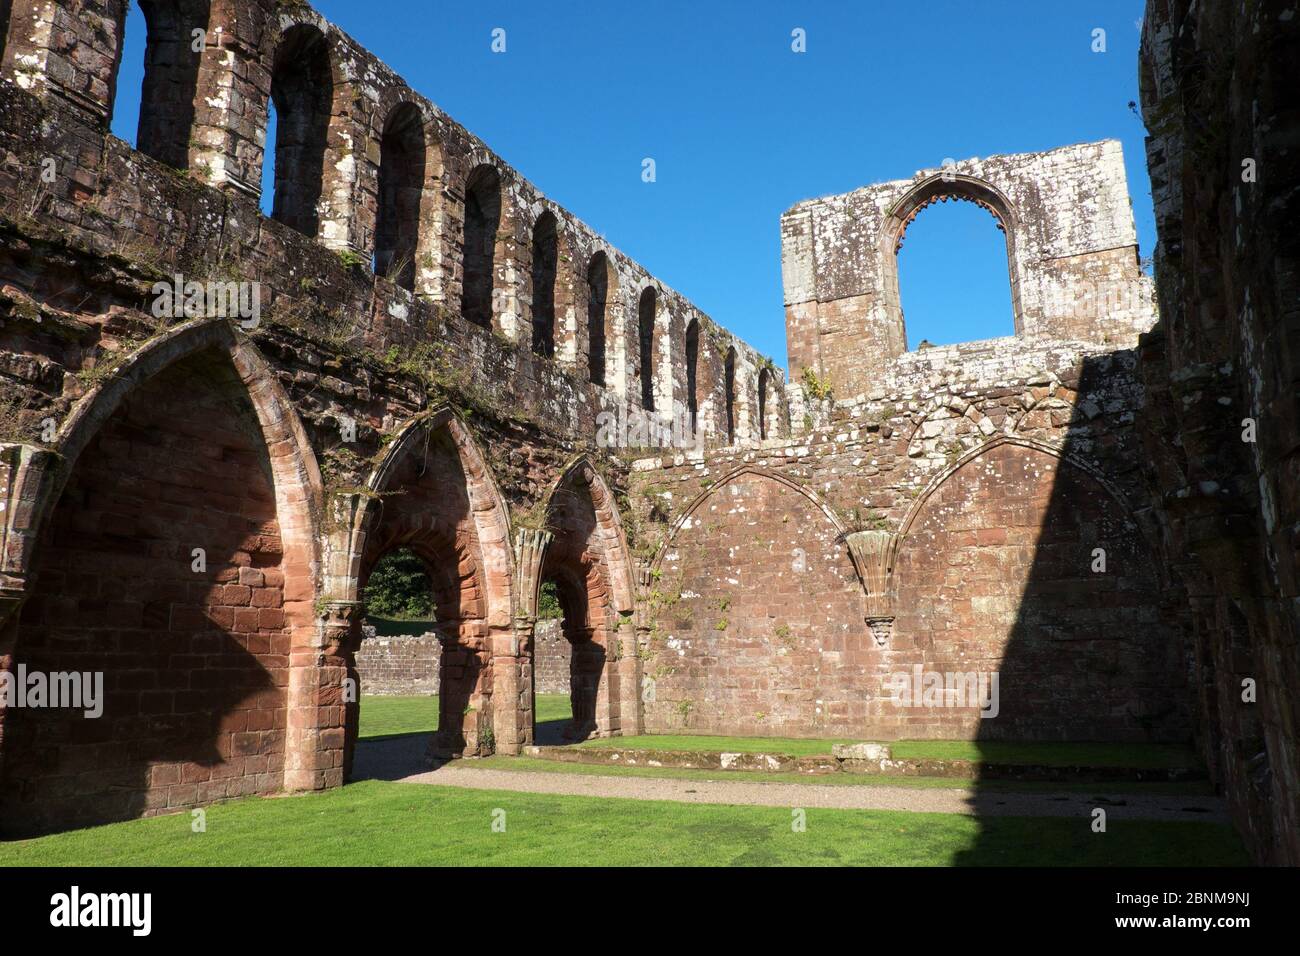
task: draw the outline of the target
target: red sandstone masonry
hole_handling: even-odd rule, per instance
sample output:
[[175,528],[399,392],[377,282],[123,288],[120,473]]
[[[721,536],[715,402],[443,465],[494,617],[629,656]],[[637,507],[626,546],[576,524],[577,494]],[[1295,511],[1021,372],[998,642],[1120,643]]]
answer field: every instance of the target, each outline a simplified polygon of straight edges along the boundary
[[[1149,499],[1160,517],[1160,561],[1179,586],[1174,597],[1191,658],[1198,740],[1211,773],[1228,797],[1238,826],[1258,861],[1294,865],[1300,863],[1300,717],[1299,674],[1300,442],[1300,298],[1295,237],[1299,234],[1295,185],[1300,176],[1300,159],[1290,139],[1296,127],[1295,91],[1300,82],[1300,22],[1293,3],[1271,0],[1246,7],[1168,0],[1147,5],[1140,59],[1141,97],[1159,240],[1156,265],[1162,320],[1142,344],[1142,370],[1149,398],[1142,424],[1149,456]],[[1250,417],[1257,425],[1257,442],[1242,442],[1243,421]],[[1256,702],[1242,700],[1245,680],[1256,682]]]
[[[279,569],[284,556],[263,465],[239,425],[239,412],[232,413],[190,384],[203,365],[192,362],[176,366],[138,392],[101,431],[55,514],[40,574],[47,590],[24,606],[17,634],[21,658],[31,669],[103,672],[107,697],[101,720],[64,710],[16,710],[7,716],[5,764],[10,784],[0,794],[3,816],[33,829],[64,827],[280,788],[283,777],[290,640],[284,621],[282,588],[267,586],[260,568]],[[197,438],[207,448],[200,471],[193,470],[180,450]],[[192,571],[192,548],[204,548],[207,570]],[[148,540],[144,553],[133,542]]]
[[[1142,499],[1140,447],[1132,423],[1142,398],[1131,354],[1080,345],[1043,347],[1021,342],[990,350],[975,343],[911,353],[897,361],[870,399],[837,403],[831,422],[792,442],[769,441],[757,450],[644,460],[634,467],[643,520],[661,536],[645,674],[655,679],[655,700],[646,706],[647,726],[662,733],[692,728],[719,733],[777,733],[798,736],[1181,739],[1187,726],[1181,654],[1152,573],[1151,537],[1131,504]],[[1002,709],[997,719],[981,720],[974,708],[897,707],[888,680],[918,665],[928,672],[1000,672]],[[859,527],[898,536],[888,575],[893,633],[881,644],[865,622],[871,608],[842,538]],[[1091,572],[1093,547],[1107,550],[1107,573]]]
[[[366,638],[357,652],[357,668],[362,694],[382,696],[411,696],[438,694],[442,646],[431,632],[421,635],[375,636]],[[534,658],[535,692],[539,694],[569,694],[571,646],[561,630],[558,618],[538,622],[534,636]]]
[[[560,580],[580,687],[579,720],[595,734],[683,728],[876,736],[1182,738],[1192,700],[1203,748],[1260,859],[1295,859],[1295,700],[1284,664],[1294,643],[1295,432],[1290,250],[1212,252],[1230,236],[1288,236],[1285,156],[1270,146],[1261,190],[1233,197],[1237,228],[1223,230],[1213,173],[1258,150],[1251,129],[1233,127],[1230,155],[1182,143],[1179,91],[1257,87],[1269,129],[1289,129],[1277,92],[1297,84],[1268,64],[1296,35],[1270,2],[1246,12],[1200,11],[1175,48],[1169,5],[1155,9],[1144,45],[1144,102],[1160,106],[1151,151],[1163,247],[1189,249],[1196,263],[1161,263],[1167,329],[1135,341],[1156,318],[1135,263],[1122,171],[1113,142],[960,162],[951,190],[931,172],[796,206],[783,220],[791,361],[830,382],[830,397],[781,382],[758,356],[538,192],[483,145],[304,4],[211,0],[192,107],[147,111],[139,153],[106,134],[124,0],[16,0],[0,67],[0,397],[23,412],[0,436],[0,665],[104,666],[112,685],[105,723],[0,711],[0,792],[6,829],[31,830],[173,810],[239,794],[334,786],[344,780],[357,724],[344,679],[356,675],[360,587],[385,548],[409,544],[429,561],[441,611],[444,754],[515,752],[530,741],[537,584]],[[985,202],[1004,221],[1021,337],[908,353],[889,265],[910,214],[941,195]],[[695,402],[707,449],[627,462],[591,446],[599,410],[640,400],[646,358],[655,405],[687,404],[689,341],[697,343]],[[996,665],[1008,675],[1001,724],[949,709],[900,712],[881,696],[882,677],[911,665],[968,669]],[[265,324],[248,337],[227,322],[156,324],[146,309],[153,281],[176,274],[261,282]],[[283,181],[279,221],[257,212],[268,97],[275,87],[300,127],[280,170],[321,170]],[[555,217],[553,358],[531,336],[551,279],[550,216]],[[477,256],[493,296],[490,314],[465,314],[466,263]],[[1138,293],[1113,306],[1042,294],[1091,285]],[[1233,37],[1242,55],[1201,68],[1201,37]],[[212,541],[207,579],[187,578],[188,538]],[[1240,461],[1236,430],[1244,414],[1259,416],[1262,440]],[[151,64],[172,62],[175,22],[152,38]],[[1259,676],[1259,710],[1237,706],[1241,677]],[[1222,291],[1204,285],[1245,262],[1246,279]],[[1082,570],[1096,544],[1107,547],[1107,576]],[[186,89],[183,72],[149,78],[149,90]],[[646,352],[638,323],[641,298],[654,301]],[[1190,315],[1245,316],[1207,333]],[[1187,80],[1231,68],[1234,84]],[[45,417],[59,428],[55,443],[39,440]],[[56,160],[56,182],[40,181],[44,159]],[[642,713],[642,668],[655,692]],[[413,254],[401,269],[373,260]]]

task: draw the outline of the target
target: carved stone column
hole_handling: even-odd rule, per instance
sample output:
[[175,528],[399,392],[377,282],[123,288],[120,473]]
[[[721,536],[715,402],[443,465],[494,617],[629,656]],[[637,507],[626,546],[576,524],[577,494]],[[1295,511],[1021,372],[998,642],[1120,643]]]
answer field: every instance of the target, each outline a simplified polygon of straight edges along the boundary
[[355,653],[359,648],[362,639],[361,624],[365,611],[364,602],[355,600],[328,600],[321,603],[319,610],[321,626],[321,647],[323,655],[330,656],[347,653]]
[[23,444],[0,443],[0,635],[3,635],[6,624],[11,623],[28,593],[28,577],[34,564],[34,551],[41,519],[48,513],[57,482],[54,478],[59,457],[52,449]]
[[516,534],[515,549],[514,588],[516,606],[510,636],[493,639],[493,726],[496,753],[514,755],[533,742],[534,710],[533,648],[542,570],[546,551],[555,536],[545,529],[519,529]]
[[893,562],[899,540],[897,535],[886,531],[869,530],[850,533],[845,539],[852,559],[861,580],[866,600],[866,622],[877,646],[887,646],[892,635],[892,626],[895,618],[892,579]]
[[[361,689],[355,658],[362,639],[361,623],[365,611],[363,602],[347,600],[322,601],[318,607],[319,637],[318,671],[321,685],[316,690],[317,702],[313,725],[316,731],[323,734],[332,727],[343,726],[343,780],[350,780],[359,730],[360,697]],[[328,716],[332,711],[339,716],[332,719]]]
[[[642,707],[642,664],[640,652],[640,636],[632,615],[621,615],[618,622],[618,630],[614,640],[620,647],[617,669],[619,693],[619,732],[626,737],[644,733],[644,719]],[[645,636],[648,643],[648,626]]]
[[654,570],[649,564],[638,563],[634,571],[637,594],[635,614],[620,621],[620,633],[623,650],[623,659],[620,675],[620,694],[625,714],[630,715],[623,723],[623,733],[630,736],[643,733],[645,726],[645,704],[647,700],[647,689],[643,686],[644,676],[643,659],[650,646],[653,622],[650,618],[650,596],[655,584]]

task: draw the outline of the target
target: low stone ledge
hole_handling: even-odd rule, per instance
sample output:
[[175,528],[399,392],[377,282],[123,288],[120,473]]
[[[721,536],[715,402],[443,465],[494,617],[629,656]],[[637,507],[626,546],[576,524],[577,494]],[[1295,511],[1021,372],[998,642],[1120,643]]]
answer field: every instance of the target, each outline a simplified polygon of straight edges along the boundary
[[1001,764],[967,760],[893,759],[886,745],[836,745],[836,750],[847,753],[874,753],[876,757],[828,755],[800,756],[779,753],[712,751],[655,750],[609,747],[533,746],[523,748],[523,755],[560,762],[613,766],[778,773],[791,772],[812,775],[839,773],[888,776],[951,778],[955,781],[989,779],[1034,782],[1186,782],[1206,779],[1204,770],[1197,768],[1140,768],[1113,766],[1062,766]]
[[833,744],[831,750],[832,756],[841,759],[866,760],[873,761],[888,760],[891,756],[890,748],[886,745],[877,743],[863,742],[851,744]]

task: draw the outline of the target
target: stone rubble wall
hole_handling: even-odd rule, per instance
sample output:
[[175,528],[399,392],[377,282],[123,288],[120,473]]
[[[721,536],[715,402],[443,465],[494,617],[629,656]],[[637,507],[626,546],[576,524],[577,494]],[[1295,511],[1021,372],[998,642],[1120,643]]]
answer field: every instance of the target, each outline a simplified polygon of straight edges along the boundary
[[[62,415],[74,397],[66,377],[121,349],[103,323],[107,315],[141,307],[150,286],[143,277],[259,281],[267,321],[342,340],[400,364],[414,360],[570,436],[595,440],[600,410],[641,409],[638,303],[645,289],[655,290],[652,390],[660,413],[687,407],[687,325],[698,325],[696,404],[704,441],[723,444],[758,437],[756,388],[767,361],[542,193],[477,139],[305,3],[223,0],[210,4],[188,0],[184,27],[207,26],[211,40],[198,65],[193,129],[172,135],[188,145],[178,169],[107,135],[125,7],[123,0],[16,0],[0,67],[0,108],[7,118],[0,148],[0,213],[12,223],[40,223],[40,247],[9,243],[13,319],[37,341],[0,349],[0,360],[34,423],[47,414]],[[335,90],[329,112],[318,235],[306,235],[259,212],[263,142],[277,45],[295,31],[317,37],[327,52]],[[428,146],[420,223],[422,281],[411,291],[372,273],[383,135],[390,114],[403,103],[417,107]],[[495,243],[492,328],[464,321],[461,311],[466,180],[485,165],[500,176],[500,223]],[[532,351],[531,228],[545,212],[559,222],[555,357],[543,358]],[[605,384],[594,384],[588,362],[587,267],[602,252],[613,271],[605,315]],[[37,324],[45,311],[83,325],[75,353],[51,348]],[[734,439],[727,436],[724,363],[735,350]],[[58,294],[94,275],[95,292],[84,315]],[[782,375],[767,376],[774,426],[785,421]],[[77,261],[80,248],[118,261],[118,271],[100,271]],[[348,401],[344,387],[326,378],[319,391]],[[29,270],[50,256],[56,260],[40,282]],[[48,159],[54,161],[54,181],[41,179]]]
[[[379,636],[368,633],[355,656],[363,695],[388,696],[435,695],[439,693],[441,646],[434,632],[424,634]],[[538,621],[534,637],[536,650],[534,660],[535,692],[541,694],[569,694],[571,648],[561,632],[559,620]]]

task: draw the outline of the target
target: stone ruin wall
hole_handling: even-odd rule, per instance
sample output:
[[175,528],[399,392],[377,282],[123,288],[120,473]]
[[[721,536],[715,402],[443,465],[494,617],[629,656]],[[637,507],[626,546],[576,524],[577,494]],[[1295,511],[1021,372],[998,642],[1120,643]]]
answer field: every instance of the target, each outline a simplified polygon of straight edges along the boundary
[[[356,654],[356,665],[362,694],[381,696],[412,696],[435,695],[439,692],[442,646],[433,632],[416,635],[374,635],[371,628],[363,627],[365,636]],[[535,694],[569,694],[570,687],[571,646],[562,631],[559,619],[538,621],[534,634],[533,675]]]
[[872,185],[847,194],[803,201],[786,212],[781,219],[788,350],[792,378],[798,381],[807,367],[844,399],[873,390],[880,375],[907,351],[904,318],[899,296],[897,259],[909,222],[934,202],[970,201],[988,210],[1007,239],[1008,270],[1017,339],[1040,342],[1080,340],[1120,345],[1151,323],[1151,280],[1138,269],[1135,232],[1120,143],[1110,140],[1063,147],[1046,152],[973,158],[918,172],[910,179]]
[[[345,678],[356,677],[362,586],[385,548],[412,546],[436,572],[443,730],[432,754],[514,753],[532,738],[533,619],[540,580],[556,579],[575,643],[576,717],[590,734],[683,730],[895,737],[1180,739],[1193,727],[1259,859],[1296,862],[1294,664],[1294,235],[1291,159],[1267,131],[1292,128],[1280,90],[1295,88],[1295,25],[1278,2],[1192,14],[1177,0],[1150,5],[1141,75],[1161,243],[1161,323],[1153,329],[1150,281],[1140,272],[1118,145],[1108,141],[971,161],[793,207],[781,220],[792,383],[564,210],[305,3],[250,0],[149,4],[151,63],[139,152],[108,135],[125,0],[13,0],[0,61],[0,491],[0,665],[103,667],[110,676],[110,721],[89,727],[0,711],[0,810],[14,833],[173,810],[235,795],[334,786],[346,779],[358,713],[343,703]],[[894,256],[912,215],[943,196],[982,204],[1004,225],[1018,329],[1015,338],[908,352]],[[599,409],[684,404],[694,341],[697,416],[707,447],[630,460],[594,446]],[[262,325],[246,333],[229,321],[155,320],[146,307],[154,281],[176,275],[261,283]],[[880,693],[883,676],[909,668],[976,670],[1004,670],[1000,718],[982,721],[968,708],[897,709]],[[288,168],[319,171],[279,182],[276,218],[257,208],[268,99],[278,83],[295,124]],[[1273,159],[1260,190],[1226,196],[1207,173],[1248,150]],[[550,249],[555,321],[540,343],[534,268],[538,243]],[[1259,411],[1262,439],[1245,453],[1229,439],[1243,408]],[[1234,687],[1242,673],[1259,674],[1261,707],[1238,708]],[[196,534],[212,554],[206,578],[183,575]],[[206,23],[211,43],[191,59],[180,41],[191,22]],[[608,289],[602,322],[588,323],[593,278]],[[642,377],[642,302],[649,302],[651,373]],[[1210,137],[1185,135],[1191,114],[1216,117]],[[497,216],[481,243],[466,249],[467,224]],[[1239,51],[1235,67],[1205,52],[1227,37]],[[1108,551],[1104,576],[1088,568],[1094,546]],[[1263,238],[1263,247],[1227,249],[1235,235]]]
[[[991,348],[981,344],[937,348],[900,357],[865,400],[835,404],[828,423],[790,441],[769,441],[742,451],[647,459],[634,464],[635,497],[661,535],[649,601],[650,634],[645,673],[656,684],[644,718],[650,731],[782,734],[890,738],[1179,740],[1188,734],[1186,670],[1155,559],[1135,414],[1143,399],[1134,350],[1015,342]],[[919,665],[925,672],[1000,672],[1001,714],[982,720],[974,707],[898,707],[887,682]],[[863,532],[880,554],[852,555],[853,532]],[[1106,573],[1091,570],[1096,546],[1106,549]]]
[[[1138,67],[1159,241],[1156,263],[1161,321],[1140,343],[1140,366],[1148,399],[1142,427],[1151,467],[1150,498],[1159,521],[1159,558],[1184,585],[1178,618],[1189,652],[1197,739],[1215,782],[1226,794],[1236,823],[1257,861],[1300,865],[1300,571],[1300,158],[1300,109],[1300,11],[1293,0],[1273,0],[1247,5],[1154,0],[1147,7]],[[1243,441],[1247,419],[1256,427],[1255,441]],[[1246,681],[1254,685],[1254,701],[1245,701]]]
[[[1120,145],[1110,140],[1031,154],[967,160],[901,180],[798,204],[781,218],[795,436],[750,448],[648,458],[632,466],[642,524],[654,527],[646,675],[654,689],[644,713],[648,730],[902,738],[1178,740],[1187,735],[1186,666],[1153,552],[1156,531],[1143,478],[1143,448],[1135,424],[1144,403],[1134,346],[1155,321],[1151,279],[1140,271]],[[1006,232],[1016,336],[907,352],[895,256],[908,222],[930,202],[977,201]],[[1001,713],[987,720],[972,706],[899,706],[891,679],[921,672],[1000,673]],[[1096,548],[1105,551],[1105,571],[1093,570]]]
[[[0,62],[0,487],[5,495],[0,543],[0,666],[105,671],[110,717],[94,725],[31,710],[0,711],[0,796],[6,828],[19,833],[173,810],[235,795],[335,786],[347,776],[358,713],[343,691],[355,668],[364,578],[385,549],[410,546],[429,564],[440,610],[442,727],[430,755],[514,752],[532,736],[532,617],[540,579],[563,579],[581,650],[583,732],[609,734],[640,727],[632,618],[637,604],[618,501],[626,492],[626,459],[596,443],[600,410],[686,407],[689,357],[694,354],[696,427],[704,443],[752,443],[762,383],[773,435],[788,427],[782,383],[768,362],[581,223],[305,3],[235,2],[148,5],[149,47],[139,151],[108,134],[125,0],[17,0],[9,13]],[[214,316],[153,316],[155,282],[183,280],[257,283],[261,316],[255,328]],[[301,176],[278,182],[274,218],[257,205],[268,99],[279,86],[292,170],[320,167],[315,189]],[[398,192],[380,187],[395,121],[403,135],[423,138],[423,177]],[[550,241],[554,312],[549,344],[535,335],[534,245]],[[466,314],[465,265],[472,258],[490,287],[490,315]],[[495,204],[498,225],[466,256],[466,208]],[[416,244],[414,262],[391,272],[376,256],[395,228]],[[419,218],[379,229],[381,204],[402,201]],[[206,51],[189,61],[181,41],[195,22],[208,27]],[[177,89],[192,85],[193,115],[177,109]],[[605,361],[593,361],[591,331],[603,335]],[[192,548],[207,551],[206,570],[191,570]],[[300,65],[326,64],[304,85]],[[605,284],[603,309],[587,279]]]
[[[190,22],[207,22],[214,38],[196,66],[195,113],[184,138],[188,150],[178,170],[106,135],[125,0],[17,0],[4,53],[6,131],[4,178],[10,225],[37,226],[34,247],[9,250],[12,308],[19,317],[72,312],[82,321],[139,307],[141,278],[157,275],[259,281],[272,326],[304,326],[383,358],[401,352],[390,364],[414,361],[509,409],[513,418],[552,425],[563,436],[592,436],[599,409],[641,405],[638,306],[647,289],[654,291],[652,393],[661,411],[685,402],[687,325],[698,322],[698,418],[707,441],[723,441],[727,434],[724,366],[728,350],[735,349],[734,438],[757,436],[755,393],[765,360],[536,189],[490,149],[303,2],[221,2],[188,4]],[[327,124],[316,231],[309,236],[258,210],[267,110],[280,38],[310,35],[327,50],[334,93],[322,120]],[[398,109],[415,109],[422,121],[426,151],[419,218],[419,270],[411,290],[373,275],[381,154],[386,124]],[[494,244],[491,328],[461,321],[466,182],[486,167],[500,175],[500,222]],[[87,366],[115,345],[112,324],[60,363],[47,360],[36,348],[8,350],[5,367],[32,412],[64,412],[74,394],[59,395],[61,368]],[[545,361],[529,348],[532,328],[532,228],[547,213],[557,221],[554,361]],[[603,385],[591,384],[587,267],[600,252],[608,264]],[[81,267],[79,248],[118,267],[119,272]],[[780,376],[767,376],[774,409],[782,405]],[[56,161],[55,182],[42,182],[43,160]],[[87,284],[95,285],[85,316],[67,306],[86,300]]]

